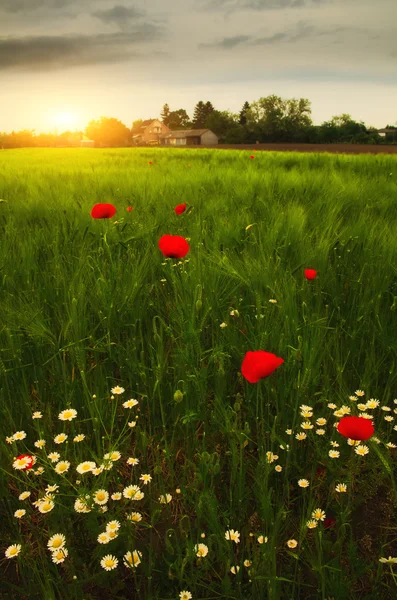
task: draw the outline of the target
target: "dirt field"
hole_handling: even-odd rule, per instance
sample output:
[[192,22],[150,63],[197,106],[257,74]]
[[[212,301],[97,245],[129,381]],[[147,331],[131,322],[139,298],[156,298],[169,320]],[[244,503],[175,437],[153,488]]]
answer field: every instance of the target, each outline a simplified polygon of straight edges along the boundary
[[[358,154],[366,153],[377,154],[381,153],[386,154],[397,154],[397,145],[369,145],[347,144],[300,144],[286,143],[284,144],[275,144],[233,145],[219,144],[214,148],[221,149],[232,149],[258,151],[277,151],[314,152],[318,152]],[[188,146],[188,148],[213,148],[215,146]]]

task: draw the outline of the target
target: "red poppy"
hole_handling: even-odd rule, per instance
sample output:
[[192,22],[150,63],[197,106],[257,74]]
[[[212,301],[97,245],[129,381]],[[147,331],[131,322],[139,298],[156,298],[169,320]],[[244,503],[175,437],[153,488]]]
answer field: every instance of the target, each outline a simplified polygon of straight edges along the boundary
[[186,203],[182,204],[180,204],[175,207],[175,209],[174,209],[177,214],[180,215],[186,210]]
[[267,377],[284,362],[284,359],[278,357],[274,354],[260,350],[255,352],[248,351],[243,360],[241,370],[242,375],[251,383],[257,383],[259,379]]
[[369,439],[374,433],[374,427],[371,421],[362,417],[352,416],[345,416],[340,420],[338,424],[337,429],[344,437],[349,438],[353,440],[359,440],[361,441]]
[[255,157],[256,156],[252,155],[251,154],[250,159],[254,159]]
[[304,270],[304,274],[306,278],[306,279],[311,280],[315,279],[316,275],[317,275],[317,271],[313,269],[306,269]]
[[152,161],[148,161],[150,162],[147,164],[152,165],[153,164]]
[[18,456],[15,460],[23,459],[24,458],[28,458],[30,459],[30,463],[26,465],[23,469],[19,469],[22,470],[27,470],[32,468],[33,466],[33,458],[32,456],[27,454],[25,454]]
[[91,216],[94,218],[109,218],[113,217],[116,212],[116,208],[111,204],[95,204],[91,211]]
[[129,212],[131,212],[133,209],[133,207],[131,206],[129,206],[125,209]]
[[180,236],[174,236],[166,234],[161,237],[158,243],[160,249],[164,256],[174,258],[183,258],[188,252],[190,247],[186,239]]
[[336,519],[333,517],[328,517],[324,520],[323,525],[324,523],[324,528],[328,529],[334,527],[336,523]]

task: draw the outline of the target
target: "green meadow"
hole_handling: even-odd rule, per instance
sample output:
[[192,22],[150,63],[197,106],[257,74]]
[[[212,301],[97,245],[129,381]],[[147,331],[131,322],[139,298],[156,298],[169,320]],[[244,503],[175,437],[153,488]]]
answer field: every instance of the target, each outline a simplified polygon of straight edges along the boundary
[[[0,152],[0,598],[15,600],[310,600],[393,600],[397,595],[397,547],[397,493],[395,464],[397,440],[397,156],[282,153],[241,151],[157,149],[31,149]],[[285,360],[270,376],[250,384],[240,372],[245,353],[261,349]],[[375,434],[358,447],[335,429],[342,415],[363,415],[374,422]],[[183,259],[164,258],[157,243],[165,233],[187,238],[191,249]],[[111,218],[93,219],[90,211],[96,203],[112,203],[118,212]],[[35,466],[25,470],[13,466],[17,456],[34,454]],[[317,277],[306,280],[304,269],[316,269]],[[185,213],[175,214],[175,205],[187,202]]]

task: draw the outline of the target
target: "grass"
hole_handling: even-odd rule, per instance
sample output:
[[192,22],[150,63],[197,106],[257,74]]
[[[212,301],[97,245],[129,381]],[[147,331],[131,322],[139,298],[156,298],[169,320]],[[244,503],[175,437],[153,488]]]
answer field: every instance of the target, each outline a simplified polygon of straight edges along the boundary
[[[170,600],[189,590],[194,600],[395,599],[397,583],[392,565],[379,563],[380,557],[397,556],[395,450],[385,445],[397,439],[394,422],[383,419],[397,410],[397,158],[389,155],[361,156],[265,152],[249,159],[250,151],[38,149],[0,152],[0,330],[0,405],[3,435],[0,440],[1,597],[22,600],[90,600],[140,598],[147,600]],[[379,398],[381,406],[373,410],[376,437],[365,442],[370,453],[359,457],[333,426],[338,420],[329,404],[348,406],[353,414],[360,414],[357,404]],[[245,352],[262,349],[282,357],[285,361],[273,374],[253,385],[240,372]],[[138,484],[145,497],[139,501],[109,499],[106,514],[94,502],[90,513],[75,512],[75,499],[102,488],[112,494]],[[189,238],[190,252],[182,261],[164,258],[156,244],[166,232]],[[119,451],[122,457],[99,475],[76,473],[76,465],[88,460],[102,465],[105,452]],[[46,544],[56,532],[65,535],[68,557],[55,565]],[[31,503],[43,497],[47,485],[59,485],[54,495],[55,508],[44,515]],[[112,219],[94,220],[89,214],[94,203],[113,203],[118,211]],[[37,463],[31,472],[12,469],[13,458],[24,453],[36,454]],[[110,520],[120,521],[119,535],[104,546],[96,540]],[[335,520],[333,527],[306,527],[316,507]],[[59,476],[47,454],[55,451],[71,464],[68,472]],[[140,550],[142,562],[130,570],[122,564],[126,551]],[[108,553],[118,558],[118,568],[107,573],[99,562]],[[69,406],[78,412],[72,422],[58,420],[58,414]],[[303,441],[295,439],[305,419],[315,424]],[[21,544],[21,554],[9,560],[3,554],[11,544]],[[340,458],[329,458],[330,441],[339,443]],[[224,538],[229,528],[240,532],[239,544]],[[316,435],[316,419],[326,418],[325,435]],[[203,542],[209,554],[198,559],[194,546]],[[313,417],[303,418],[299,407],[304,404],[313,408]],[[6,442],[17,430],[27,432],[24,440]],[[316,280],[305,280],[305,268],[317,269]],[[130,511],[140,511],[141,522],[125,520]],[[187,212],[176,216],[174,206],[187,201]],[[57,445],[53,438],[64,431],[68,441]],[[133,397],[139,404],[128,410],[122,403]],[[335,485],[346,482],[348,493],[336,493]],[[162,505],[159,496],[171,493],[171,502]],[[311,483],[305,490],[296,483],[303,477]],[[128,456],[140,459],[137,466],[126,465]],[[17,499],[23,490],[32,491],[28,500]],[[142,473],[153,477],[147,486],[139,478]],[[33,445],[40,438],[47,442],[41,450]],[[27,510],[21,519],[14,518],[16,509]],[[365,392],[364,398],[352,399],[357,389]],[[299,542],[294,550],[286,545],[291,538]],[[125,389],[123,394],[110,392],[117,385]],[[33,411],[42,411],[42,419],[32,419]],[[79,433],[86,435],[82,442],[72,442]]]

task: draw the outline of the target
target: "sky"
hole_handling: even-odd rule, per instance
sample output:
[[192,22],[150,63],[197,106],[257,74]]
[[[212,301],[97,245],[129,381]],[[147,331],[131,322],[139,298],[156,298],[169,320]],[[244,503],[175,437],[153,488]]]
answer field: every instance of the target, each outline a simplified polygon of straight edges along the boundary
[[397,123],[397,0],[145,0],[0,0],[0,131],[35,129],[35,133],[84,129],[90,120],[105,116],[118,118],[130,128],[135,119],[158,118],[166,102],[173,111],[184,107],[191,118],[197,101],[211,101],[216,109],[239,113],[243,104],[274,94],[284,99],[307,98],[311,103],[311,117],[316,126],[338,114],[348,113],[356,120],[378,128]]

